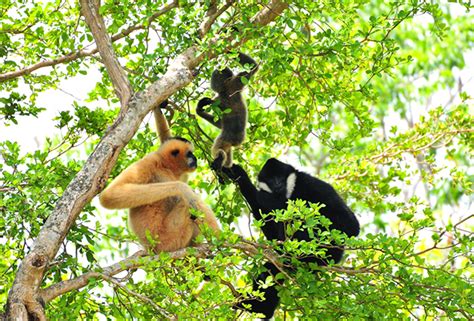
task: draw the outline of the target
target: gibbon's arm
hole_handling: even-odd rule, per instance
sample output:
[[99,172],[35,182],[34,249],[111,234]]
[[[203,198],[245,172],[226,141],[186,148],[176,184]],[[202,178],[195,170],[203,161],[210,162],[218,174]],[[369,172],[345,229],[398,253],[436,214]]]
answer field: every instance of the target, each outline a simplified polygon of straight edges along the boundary
[[340,209],[335,213],[337,213],[336,218],[332,221],[332,225],[331,227],[341,231],[345,233],[348,237],[357,236],[360,232],[360,226],[358,221],[355,215],[349,207],[341,200],[342,204]]
[[165,117],[160,108],[161,107],[156,107],[153,111],[157,130],[161,143],[162,143],[171,136],[171,133],[167,123],[167,121]]
[[209,113],[204,110],[204,106],[212,105],[215,101],[210,98],[206,97],[201,99],[198,103],[196,110],[197,114],[204,119],[216,127],[220,129],[222,129],[222,123],[220,119],[216,121],[215,121],[213,116]]
[[172,181],[174,182],[169,182],[146,184],[136,184],[132,183],[116,184],[110,185],[100,196],[100,202],[105,208],[112,209],[119,209],[132,208],[153,203],[173,196],[182,196],[189,201],[190,197],[184,196],[189,193],[184,189],[189,188],[185,183],[178,181]]
[[250,206],[254,218],[264,223],[261,227],[262,232],[268,240],[276,239],[279,240],[284,240],[284,226],[282,222],[275,222],[271,215],[267,216],[264,219],[261,214],[264,213],[269,213],[275,209],[282,209],[286,207],[286,203],[277,200],[276,197],[269,193],[259,192],[251,182],[247,174],[241,166],[235,164],[230,168],[222,168],[223,172],[237,183],[243,196]]
[[243,168],[237,164],[233,164],[231,168],[222,167],[223,173],[236,182],[240,189],[243,196],[249,204],[253,212],[260,213],[260,207],[257,200],[257,190],[250,180],[247,174]]
[[153,165],[150,163],[153,162],[153,154],[130,166],[118,176],[114,180],[99,196],[100,202],[105,208],[114,209],[118,209],[131,208],[149,204],[173,196],[182,196],[189,202],[197,197],[191,189],[186,183],[179,181],[164,182],[147,184],[151,179]]
[[249,71],[245,71],[241,72],[236,75],[235,79],[241,82],[241,78],[244,77],[248,80],[255,74],[258,69],[258,65],[254,59],[247,55],[242,53],[239,53],[239,61],[242,66],[246,64],[252,65],[252,69]]

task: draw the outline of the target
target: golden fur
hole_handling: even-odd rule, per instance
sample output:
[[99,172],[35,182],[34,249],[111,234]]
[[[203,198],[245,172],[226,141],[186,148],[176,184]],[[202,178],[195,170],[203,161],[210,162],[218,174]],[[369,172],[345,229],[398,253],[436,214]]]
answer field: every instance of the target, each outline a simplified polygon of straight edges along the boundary
[[[100,195],[100,203],[107,209],[119,209],[130,208],[129,219],[131,228],[138,238],[143,246],[150,248],[157,252],[164,251],[174,251],[192,245],[193,240],[200,232],[199,224],[205,223],[215,231],[219,231],[217,221],[212,211],[186,183],[188,173],[194,171],[196,159],[192,153],[193,147],[191,143],[178,138],[162,138],[160,129],[160,138],[164,141],[159,149],[131,165],[118,176],[113,181]],[[192,219],[190,213],[191,207],[205,214],[203,218]]]

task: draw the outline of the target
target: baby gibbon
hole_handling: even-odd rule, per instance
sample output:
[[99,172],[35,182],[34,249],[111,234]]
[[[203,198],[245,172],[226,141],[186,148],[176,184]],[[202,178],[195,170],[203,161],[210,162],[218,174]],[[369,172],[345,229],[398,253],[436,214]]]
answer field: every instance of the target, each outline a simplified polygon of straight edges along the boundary
[[[193,144],[182,137],[169,137],[170,133],[166,120],[159,109],[166,106],[166,102],[154,110],[157,123],[157,129],[162,143],[158,150],[153,152],[131,165],[115,178],[99,197],[101,205],[109,209],[122,209],[129,208],[129,222],[132,230],[137,236],[143,246],[156,252],[167,251],[174,251],[192,245],[195,238],[200,232],[200,224],[205,223],[214,231],[219,232],[217,221],[212,211],[187,184],[187,174],[193,172],[197,166],[197,160],[193,153]],[[191,207],[203,213],[203,218],[193,217],[190,212]]]
[[[214,141],[211,151],[214,160],[210,167],[215,170],[220,171],[223,166],[228,168],[232,166],[232,147],[239,146],[243,143],[246,134],[247,116],[247,107],[242,95],[242,92],[247,82],[257,71],[258,65],[254,59],[242,53],[239,53],[239,64],[250,66],[250,71],[243,71],[234,75],[231,69],[227,67],[222,70],[214,70],[211,79],[211,87],[217,94],[216,100],[206,97],[201,99],[198,103],[196,111],[198,115],[216,127],[221,129],[221,133]],[[223,112],[219,120],[215,120],[214,116],[204,110],[204,107],[215,103]]]

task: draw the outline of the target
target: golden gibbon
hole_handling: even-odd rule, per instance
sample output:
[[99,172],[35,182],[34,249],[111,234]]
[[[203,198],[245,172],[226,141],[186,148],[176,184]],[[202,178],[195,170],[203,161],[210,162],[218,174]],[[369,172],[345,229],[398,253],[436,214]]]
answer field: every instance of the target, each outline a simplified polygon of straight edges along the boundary
[[[122,209],[129,208],[129,225],[143,246],[156,252],[167,251],[174,251],[192,245],[196,236],[200,234],[200,224],[205,223],[215,232],[219,231],[218,223],[212,211],[190,187],[186,182],[188,173],[193,172],[197,166],[197,160],[193,153],[193,146],[191,142],[181,137],[171,137],[168,123],[160,108],[166,108],[167,100],[154,110],[156,123],[161,145],[157,151],[153,152],[131,165],[115,178],[99,197],[102,206],[109,209]],[[203,213],[202,217],[192,217],[191,208]]]

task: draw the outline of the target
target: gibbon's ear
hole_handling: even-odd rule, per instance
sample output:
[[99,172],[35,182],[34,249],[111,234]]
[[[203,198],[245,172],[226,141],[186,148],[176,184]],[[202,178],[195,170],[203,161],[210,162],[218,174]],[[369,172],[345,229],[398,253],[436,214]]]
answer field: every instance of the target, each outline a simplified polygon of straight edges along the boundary
[[180,151],[178,150],[180,149],[175,149],[171,151],[171,155],[175,157],[177,157],[178,156]]

